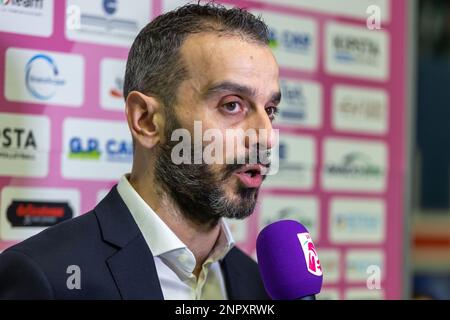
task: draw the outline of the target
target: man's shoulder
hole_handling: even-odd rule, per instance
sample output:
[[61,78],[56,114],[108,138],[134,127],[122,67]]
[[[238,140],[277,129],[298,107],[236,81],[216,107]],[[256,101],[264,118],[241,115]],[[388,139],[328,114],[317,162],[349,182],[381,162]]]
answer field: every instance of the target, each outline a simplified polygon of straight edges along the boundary
[[[103,241],[95,211],[91,211],[83,215],[46,229],[38,234],[23,241],[5,250],[0,256],[0,299],[66,299],[89,298],[119,298],[105,260],[115,252],[114,248]],[[85,290],[70,290],[67,282],[71,274],[77,274],[82,277]]]
[[98,223],[94,211],[91,211],[80,216],[60,223],[54,226],[50,227],[35,235],[9,248],[5,251],[12,251],[19,252],[37,260],[44,261],[53,261],[59,257],[71,255],[72,256],[82,255],[89,247],[93,248],[100,239],[101,241]]

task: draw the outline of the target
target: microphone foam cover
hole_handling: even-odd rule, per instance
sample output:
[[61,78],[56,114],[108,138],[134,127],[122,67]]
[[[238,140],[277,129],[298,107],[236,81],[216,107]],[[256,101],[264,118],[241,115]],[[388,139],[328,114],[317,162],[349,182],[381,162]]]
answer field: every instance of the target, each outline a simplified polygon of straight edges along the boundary
[[312,295],[318,294],[321,289],[323,277],[322,271],[317,253],[308,231],[303,225],[296,221],[290,220],[281,220],[266,226],[258,235],[256,247],[258,263],[264,285],[268,294],[275,300],[293,300]]

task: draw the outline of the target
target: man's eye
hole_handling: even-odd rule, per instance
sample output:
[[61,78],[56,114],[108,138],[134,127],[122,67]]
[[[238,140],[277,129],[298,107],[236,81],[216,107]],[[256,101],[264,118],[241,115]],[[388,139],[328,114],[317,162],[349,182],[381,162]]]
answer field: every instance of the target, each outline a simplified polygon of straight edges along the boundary
[[242,111],[242,107],[240,103],[236,101],[232,102],[230,102],[223,105],[223,109],[229,114],[236,114]]
[[279,112],[278,108],[273,106],[271,107],[266,108],[266,111],[270,119],[273,120]]

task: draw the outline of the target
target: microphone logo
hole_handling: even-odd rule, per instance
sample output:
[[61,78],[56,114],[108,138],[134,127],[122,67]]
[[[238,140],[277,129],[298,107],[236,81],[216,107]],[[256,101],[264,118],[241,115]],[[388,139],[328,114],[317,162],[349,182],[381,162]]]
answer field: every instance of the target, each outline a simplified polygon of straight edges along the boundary
[[309,233],[299,233],[297,234],[305,259],[307,268],[310,273],[317,276],[322,276],[322,270],[318,256],[317,252],[310,236]]

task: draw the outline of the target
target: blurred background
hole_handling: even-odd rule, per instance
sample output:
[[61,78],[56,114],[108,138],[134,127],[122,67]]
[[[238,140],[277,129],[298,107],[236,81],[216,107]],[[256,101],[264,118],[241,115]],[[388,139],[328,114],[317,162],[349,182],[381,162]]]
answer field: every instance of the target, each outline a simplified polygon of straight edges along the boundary
[[[265,183],[255,213],[246,221],[229,221],[238,245],[255,258],[255,237],[265,225],[280,219],[295,219],[307,226],[316,244],[324,272],[324,287],[319,299],[450,299],[450,106],[450,21],[450,2],[441,0],[229,0],[219,2],[228,7],[239,6],[263,17],[270,29],[270,44],[281,70],[282,105],[275,125],[280,131],[280,171]],[[181,0],[33,0],[27,1],[9,0],[0,3],[0,251],[52,225],[85,213],[95,206],[124,173],[129,172],[132,159],[131,137],[124,119],[123,77],[128,50],[140,29],[153,18],[188,2]]]
[[412,191],[413,251],[414,289],[417,294],[429,295],[435,298],[450,299],[450,222],[449,199],[449,176],[448,172],[449,159],[447,151],[450,140],[450,131],[446,122],[446,116],[450,114],[450,110],[447,105],[449,100],[448,91],[446,87],[446,80],[450,75],[449,43],[450,37],[450,3],[446,1],[437,1],[421,0],[417,5],[417,27],[411,32],[417,40],[417,57],[414,61],[417,65],[416,84],[417,88],[413,93],[417,108],[415,125],[412,179]]

